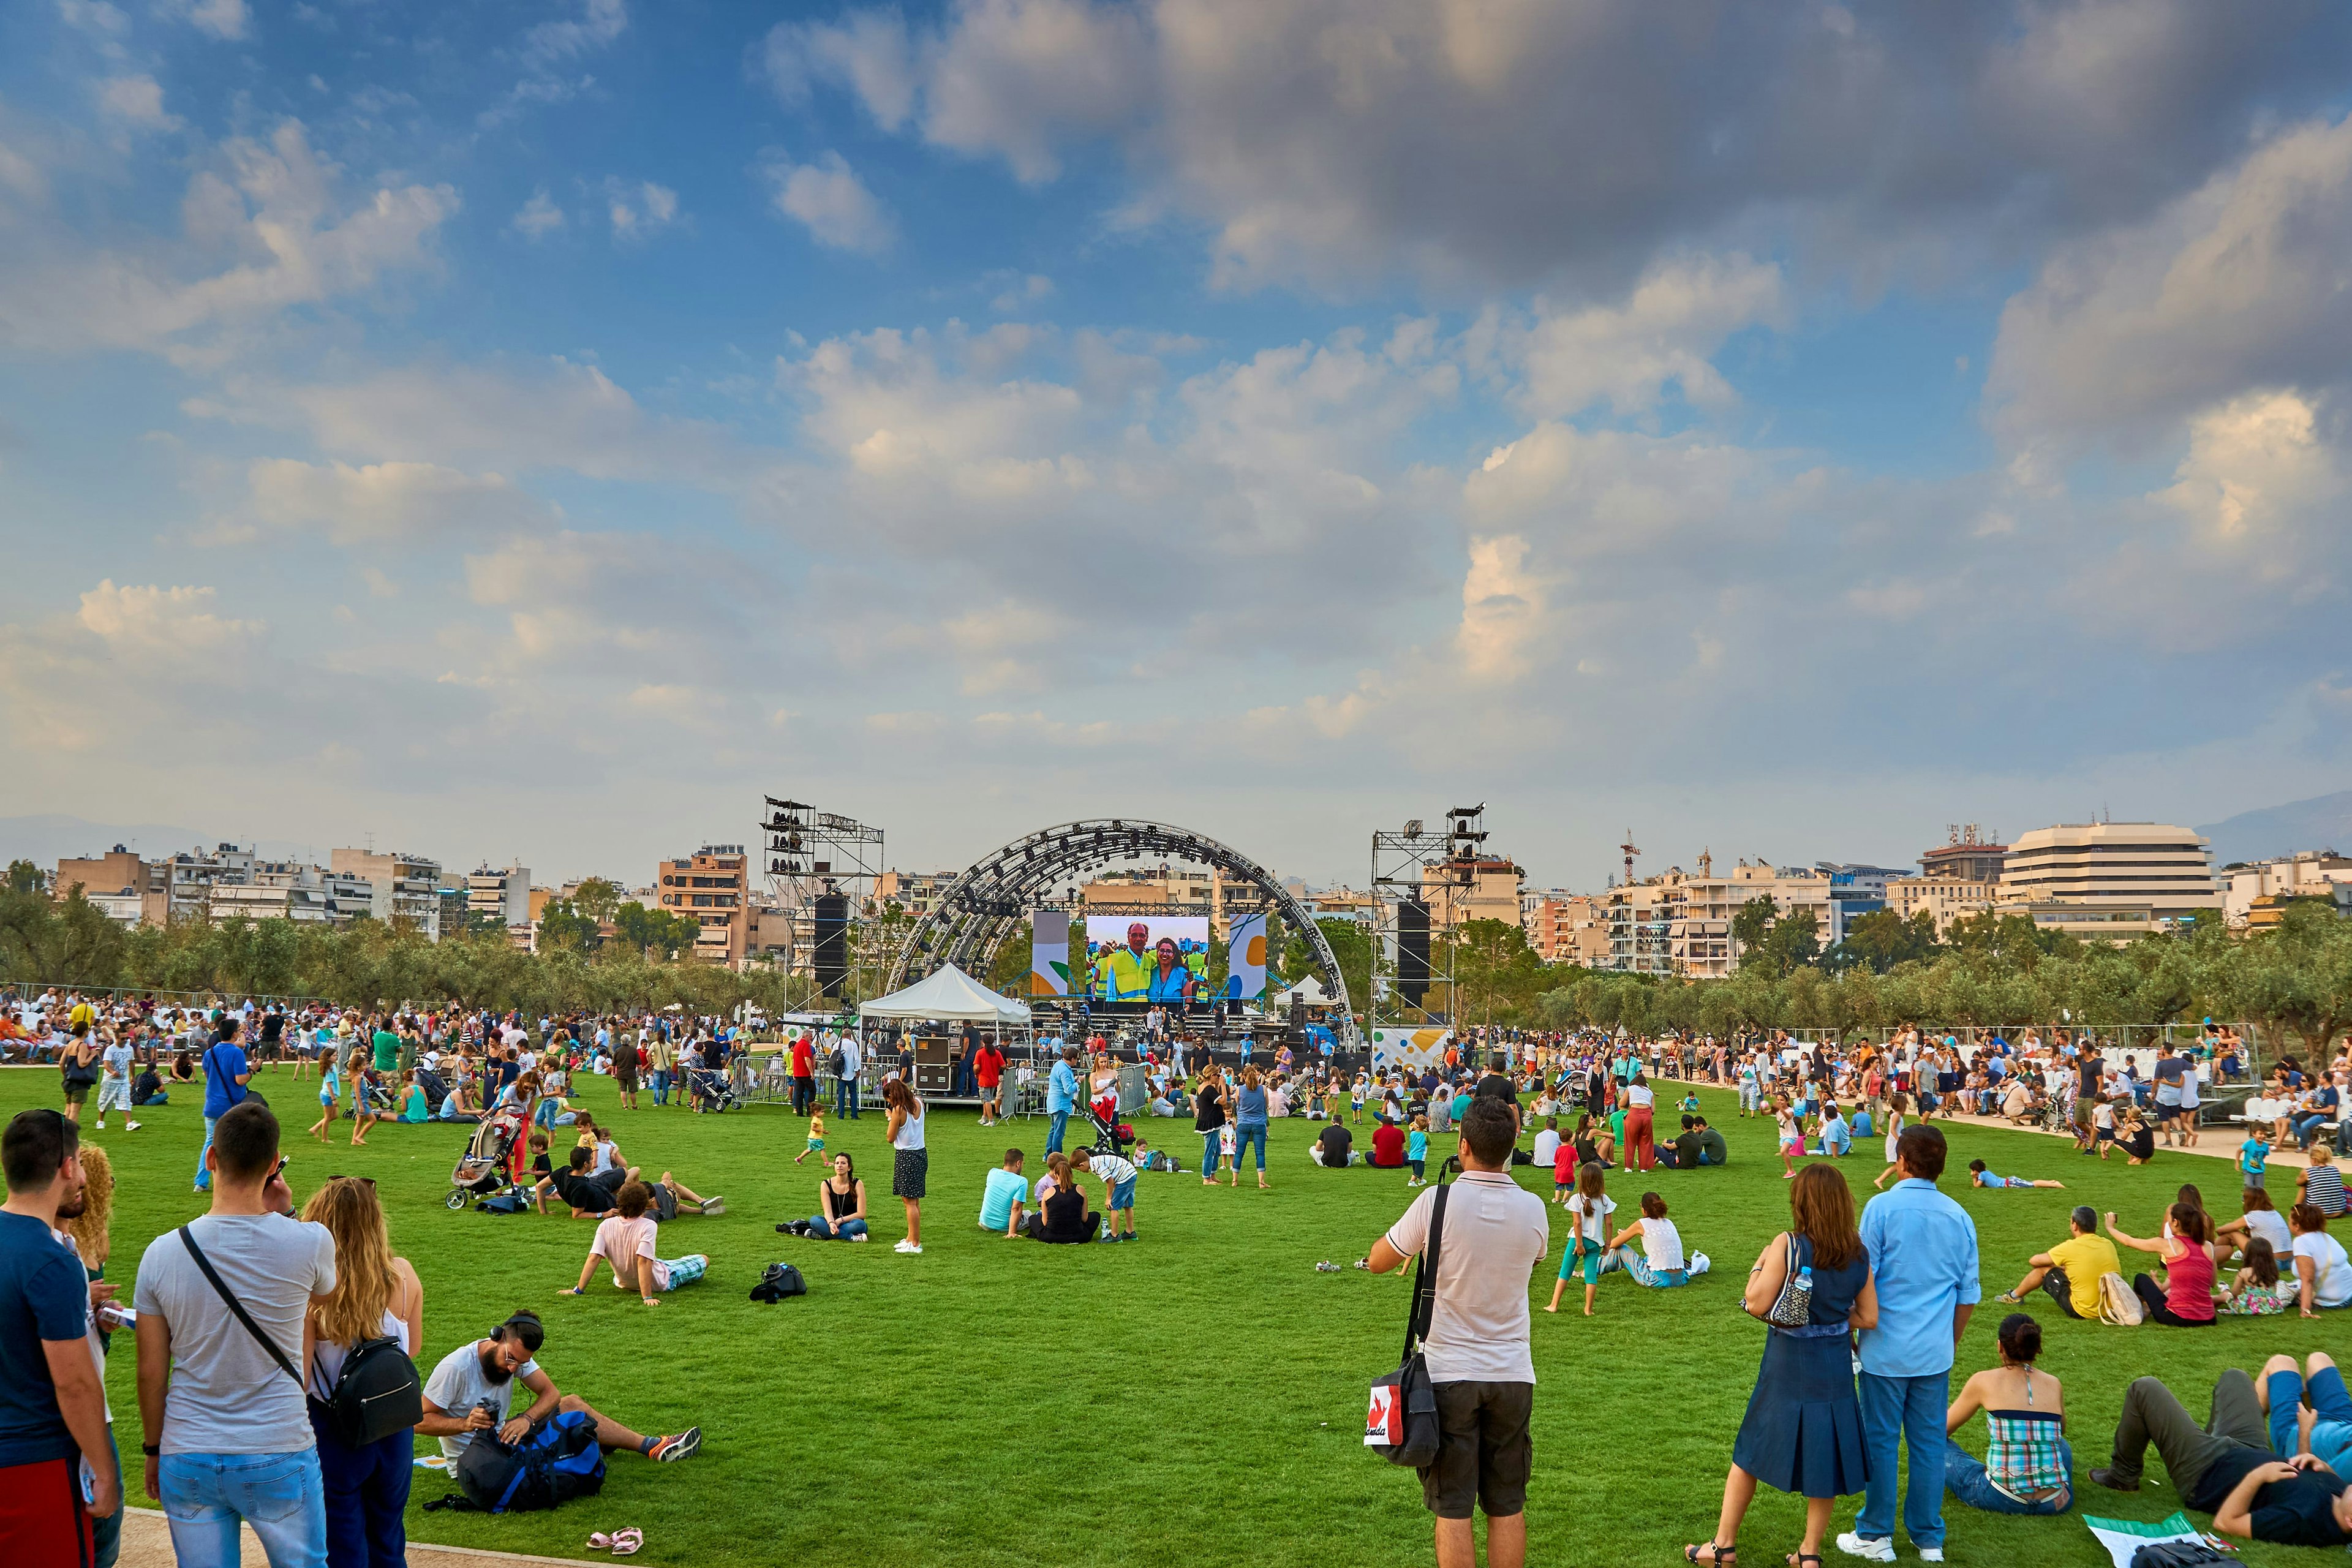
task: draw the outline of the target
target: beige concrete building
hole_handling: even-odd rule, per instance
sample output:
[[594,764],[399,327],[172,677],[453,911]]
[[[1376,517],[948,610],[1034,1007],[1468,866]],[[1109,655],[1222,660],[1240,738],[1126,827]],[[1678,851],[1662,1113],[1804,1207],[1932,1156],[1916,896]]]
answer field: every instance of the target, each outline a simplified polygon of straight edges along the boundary
[[1945,935],[1955,921],[1981,914],[1992,908],[2000,889],[1997,881],[1966,879],[1958,877],[1937,876],[1891,879],[1887,886],[1888,908],[1906,921],[1923,910],[1932,916],[1938,937]]
[[749,948],[748,855],[741,845],[709,845],[688,857],[659,862],[656,881],[664,910],[697,920],[699,927],[692,955],[700,961],[740,967]]
[[1997,897],[1998,905],[2038,908],[2071,905],[2121,911],[2145,910],[2158,923],[2223,907],[2223,893],[2213,874],[2209,841],[2187,828],[2157,823],[2102,822],[2078,825],[2055,825],[2021,834],[2007,850]]
[[511,934],[520,929],[528,936],[531,922],[530,871],[518,865],[495,869],[484,864],[467,877],[467,911],[469,919],[490,920]]
[[2331,850],[2302,852],[2293,856],[2237,867],[2229,871],[2223,908],[2230,925],[2259,929],[2277,923],[2288,901],[2300,897],[2333,898],[2337,885],[2352,883],[2352,860]]
[[1546,963],[1592,968],[1606,967],[1612,946],[1609,918],[1601,897],[1555,891],[1528,898],[1523,919],[1530,945]]
[[1662,875],[1603,895],[1611,946],[1603,967],[1622,971],[1720,979],[1736,972],[1740,957],[1731,932],[1731,920],[1751,900],[1771,896],[1779,917],[1811,910],[1826,947],[1832,931],[1832,874],[1811,868],[1778,868],[1740,859],[1727,875],[1715,875],[1710,854],[1701,854],[1696,877],[1675,866]]
[[170,889],[168,868],[163,863],[148,861],[119,843],[104,855],[59,859],[51,886],[56,896],[64,897],[79,885],[87,899],[118,922],[127,926],[166,923],[170,914]]
[[1484,858],[1426,863],[1422,868],[1422,900],[1429,906],[1432,931],[1451,930],[1473,920],[1491,920],[1515,925],[1522,923],[1521,887],[1525,877],[1524,870],[1507,858]]

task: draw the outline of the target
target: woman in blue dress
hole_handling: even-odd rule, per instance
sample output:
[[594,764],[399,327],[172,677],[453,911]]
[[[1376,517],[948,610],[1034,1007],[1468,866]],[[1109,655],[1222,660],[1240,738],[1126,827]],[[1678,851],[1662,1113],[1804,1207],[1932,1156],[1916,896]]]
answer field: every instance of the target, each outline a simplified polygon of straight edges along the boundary
[[1768,1244],[1748,1278],[1742,1306],[1749,1314],[1763,1319],[1779,1299],[1792,1268],[1811,1275],[1811,1289],[1807,1322],[1801,1327],[1769,1326],[1759,1373],[1738,1436],[1714,1542],[1685,1547],[1686,1561],[1697,1564],[1735,1564],[1737,1531],[1760,1482],[1807,1499],[1803,1545],[1787,1558],[1790,1568],[1816,1565],[1837,1498],[1864,1490],[1866,1468],[1849,1332],[1876,1325],[1877,1303],[1867,1256],[1859,1237],[1852,1194],[1843,1174],[1830,1164],[1811,1164],[1798,1172],[1790,1189],[1792,1226]]

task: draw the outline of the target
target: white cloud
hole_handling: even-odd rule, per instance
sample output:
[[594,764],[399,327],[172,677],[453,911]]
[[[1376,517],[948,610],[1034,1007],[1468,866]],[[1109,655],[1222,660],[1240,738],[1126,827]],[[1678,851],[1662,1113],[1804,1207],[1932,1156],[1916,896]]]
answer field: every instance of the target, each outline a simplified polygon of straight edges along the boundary
[[175,15],[201,31],[223,40],[237,40],[247,36],[250,18],[245,0],[163,0],[163,8],[167,15]]
[[2136,443],[2170,435],[2193,413],[2252,389],[2352,384],[2352,118],[2295,126],[2261,143],[2237,164],[2151,218],[2059,248],[2003,310],[1987,387],[1996,428],[2016,447],[2063,449],[2085,439],[2110,437]]
[[837,152],[827,151],[810,163],[797,164],[782,156],[770,159],[763,170],[772,188],[772,203],[778,212],[802,224],[819,243],[836,248],[875,255],[890,248],[897,230],[889,214]]
[[1543,584],[1527,571],[1528,542],[1517,535],[1473,540],[1469,548],[1469,565],[1462,591],[1463,613],[1455,640],[1465,667],[1475,678],[1514,678],[1526,672],[1529,642],[1540,624],[1545,604]]
[[100,111],[110,117],[141,128],[165,131],[178,129],[183,121],[164,110],[163,89],[152,76],[140,75],[110,78],[98,85],[98,102]]
[[291,459],[267,459],[255,461],[247,470],[248,507],[257,521],[281,528],[316,528],[339,543],[407,543],[436,531],[495,532],[547,523],[561,514],[495,472],[473,475],[430,463],[392,462],[354,466],[342,463],[310,464]]
[[597,479],[665,479],[694,486],[723,486],[741,481],[756,460],[721,429],[708,423],[652,416],[598,367],[558,360],[447,365],[429,363],[383,370],[354,380],[302,384],[232,376],[220,397],[190,400],[184,408],[194,416],[306,432],[326,452],[362,462],[435,462],[517,473],[562,468]]
[[999,313],[1015,312],[1050,298],[1055,291],[1053,279],[1040,274],[1008,274],[1003,275],[1005,283],[991,300],[991,309]]
[[563,210],[552,201],[544,187],[535,191],[510,220],[510,226],[529,238],[537,239],[564,227],[567,220]]
[[211,586],[116,585],[110,578],[81,595],[76,619],[81,627],[120,650],[153,654],[214,650],[250,641],[264,630],[262,622],[222,617],[213,612],[218,593]]
[[1786,325],[1788,309],[1779,268],[1735,255],[1678,258],[1659,264],[1640,280],[1622,305],[1592,305],[1562,310],[1538,299],[1530,322],[1507,322],[1496,329],[1496,352],[1520,376],[1515,400],[1525,412],[1538,417],[1566,417],[1604,402],[1620,416],[1650,412],[1669,385],[1676,386],[1685,401],[1701,409],[1720,410],[1736,402],[1736,395],[1709,361],[1729,334],[1758,323]]
[[674,190],[651,182],[626,183],[614,179],[606,182],[609,217],[616,238],[643,238],[674,223],[678,216],[678,199]]
[[2190,422],[2190,441],[2171,485],[2156,498],[2182,518],[2204,561],[2197,574],[2205,592],[2214,590],[2213,568],[2225,563],[2245,580],[2267,586],[2284,585],[2299,602],[2340,590],[2352,556],[2343,526],[2342,506],[2352,490],[2352,464],[2329,442],[2314,403],[2293,392],[2273,390],[2249,394],[2201,413]]
[[625,0],[583,0],[578,17],[536,25],[524,34],[523,52],[526,62],[535,66],[561,63],[611,44],[626,29],[628,19]]
[[122,10],[105,0],[58,0],[58,8],[60,18],[67,24],[104,37],[118,38],[128,32],[129,19]]
[[447,185],[381,185],[348,206],[336,197],[340,171],[313,153],[302,124],[289,119],[265,142],[239,137],[222,143],[215,164],[193,177],[182,206],[182,237],[140,247],[89,251],[56,226],[33,231],[22,265],[0,271],[0,341],[41,351],[64,352],[93,345],[180,353],[202,351],[196,335],[252,326],[288,308],[366,293],[385,273],[431,267],[436,231],[458,208],[457,194]]

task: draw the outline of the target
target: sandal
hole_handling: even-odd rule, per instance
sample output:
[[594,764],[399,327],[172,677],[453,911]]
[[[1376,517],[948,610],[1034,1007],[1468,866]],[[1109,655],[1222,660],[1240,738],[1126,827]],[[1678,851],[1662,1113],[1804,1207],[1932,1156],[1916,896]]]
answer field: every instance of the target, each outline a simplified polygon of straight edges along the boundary
[[[1710,1541],[1705,1548],[1696,1544],[1686,1545],[1684,1550],[1686,1562],[1695,1564],[1706,1563],[1708,1568],[1736,1568],[1737,1548]],[[1698,1554],[1704,1549],[1712,1555],[1703,1561]]]
[[1789,1568],[1801,1568],[1802,1563],[1809,1562],[1818,1564],[1823,1561],[1819,1553],[1811,1552],[1792,1552],[1786,1555],[1786,1563]]
[[629,1528],[615,1532],[612,1538],[611,1548],[612,1554],[617,1557],[632,1555],[641,1549],[644,1538],[642,1529]]

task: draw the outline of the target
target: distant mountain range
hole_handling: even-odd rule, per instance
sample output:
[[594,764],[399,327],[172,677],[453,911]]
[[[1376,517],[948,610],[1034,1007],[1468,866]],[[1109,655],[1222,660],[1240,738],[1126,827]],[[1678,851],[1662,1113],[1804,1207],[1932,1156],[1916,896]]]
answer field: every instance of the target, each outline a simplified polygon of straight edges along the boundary
[[2197,831],[2210,839],[2215,866],[2274,858],[2300,851],[2333,848],[2352,855],[2352,790],[2243,813],[2217,823],[2199,826]]
[[[105,825],[65,815],[38,815],[0,818],[0,864],[22,858],[52,871],[60,858],[102,854],[120,842],[151,859],[220,842],[221,836],[203,834],[187,827],[156,824]],[[266,858],[285,858],[324,854],[323,850],[289,841],[262,841],[252,847]]]

